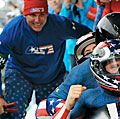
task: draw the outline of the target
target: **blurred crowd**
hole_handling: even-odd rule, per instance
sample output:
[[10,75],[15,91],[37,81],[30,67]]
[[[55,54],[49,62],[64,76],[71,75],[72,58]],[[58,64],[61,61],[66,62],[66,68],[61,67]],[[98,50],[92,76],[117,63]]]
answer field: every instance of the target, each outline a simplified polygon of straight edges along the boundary
[[22,10],[23,6],[23,0],[0,0],[0,5],[1,3],[0,8],[0,31],[1,31],[5,24],[12,18],[20,14]]

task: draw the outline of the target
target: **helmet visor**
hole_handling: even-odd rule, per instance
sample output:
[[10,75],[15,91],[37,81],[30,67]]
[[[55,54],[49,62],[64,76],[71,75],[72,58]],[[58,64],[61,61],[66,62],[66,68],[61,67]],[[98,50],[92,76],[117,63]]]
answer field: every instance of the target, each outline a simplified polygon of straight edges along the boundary
[[115,74],[116,76],[116,74],[119,75],[120,75],[120,57],[115,58],[114,56],[112,59],[106,61],[105,65],[105,69],[108,73],[109,74]]

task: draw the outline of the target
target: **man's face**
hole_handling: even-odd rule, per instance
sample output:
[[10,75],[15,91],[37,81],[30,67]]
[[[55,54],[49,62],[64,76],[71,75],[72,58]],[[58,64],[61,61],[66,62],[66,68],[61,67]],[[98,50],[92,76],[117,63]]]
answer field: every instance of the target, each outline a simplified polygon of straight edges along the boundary
[[85,48],[83,55],[84,53],[84,56],[88,54],[92,53],[92,52],[96,46],[96,45],[97,44],[93,43],[89,45]]
[[62,7],[62,0],[48,0],[48,4],[55,10],[58,9]]
[[112,74],[120,74],[120,59],[116,60],[109,61],[109,63],[107,63],[107,65],[105,67],[107,72],[111,73]]
[[37,32],[41,31],[45,24],[46,24],[47,20],[47,18],[48,14],[41,13],[43,14],[39,13],[41,14],[36,14],[26,15],[25,17],[27,22],[32,29]]

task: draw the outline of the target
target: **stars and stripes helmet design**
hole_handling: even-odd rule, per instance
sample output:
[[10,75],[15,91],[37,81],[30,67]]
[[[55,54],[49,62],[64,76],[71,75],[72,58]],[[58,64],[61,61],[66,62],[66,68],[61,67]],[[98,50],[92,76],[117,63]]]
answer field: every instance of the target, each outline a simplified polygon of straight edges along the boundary
[[112,94],[119,94],[120,96],[120,41],[118,40],[109,40],[107,41],[101,42],[97,45],[93,51],[92,56],[89,58],[91,59],[90,64],[90,68],[96,78],[97,81],[100,86],[108,91],[112,92]]

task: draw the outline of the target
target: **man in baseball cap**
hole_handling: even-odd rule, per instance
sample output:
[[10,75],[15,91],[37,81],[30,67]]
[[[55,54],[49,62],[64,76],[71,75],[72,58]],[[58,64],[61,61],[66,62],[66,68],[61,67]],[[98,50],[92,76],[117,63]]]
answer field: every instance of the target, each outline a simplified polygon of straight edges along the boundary
[[24,0],[24,7],[23,14],[26,18],[27,22],[33,30],[39,32],[37,31],[41,31],[43,27],[46,23],[48,14],[48,5],[47,0]]
[[[63,60],[63,58],[65,51],[65,43],[67,38],[73,38],[77,39],[83,35],[91,31],[91,30],[84,26],[78,23],[64,17],[58,15],[52,14],[48,14],[48,7],[47,0],[24,0],[24,9],[22,14],[12,19],[5,27],[0,35],[0,72],[4,67],[6,63],[5,77],[5,92],[6,93],[2,94],[1,81],[0,82],[0,115],[0,119],[20,119],[24,118],[26,109],[30,101],[33,89],[35,90],[36,94],[36,101],[37,103],[44,99],[54,90],[60,85],[64,78],[66,71]],[[5,113],[4,107],[12,102],[16,103],[18,108],[19,112],[15,113]],[[0,74],[0,79],[1,79],[1,72]],[[6,62],[7,60],[7,65]]]
[[48,5],[47,0],[24,0],[24,7],[23,14],[25,15],[29,15],[35,13],[44,13],[48,14]]

